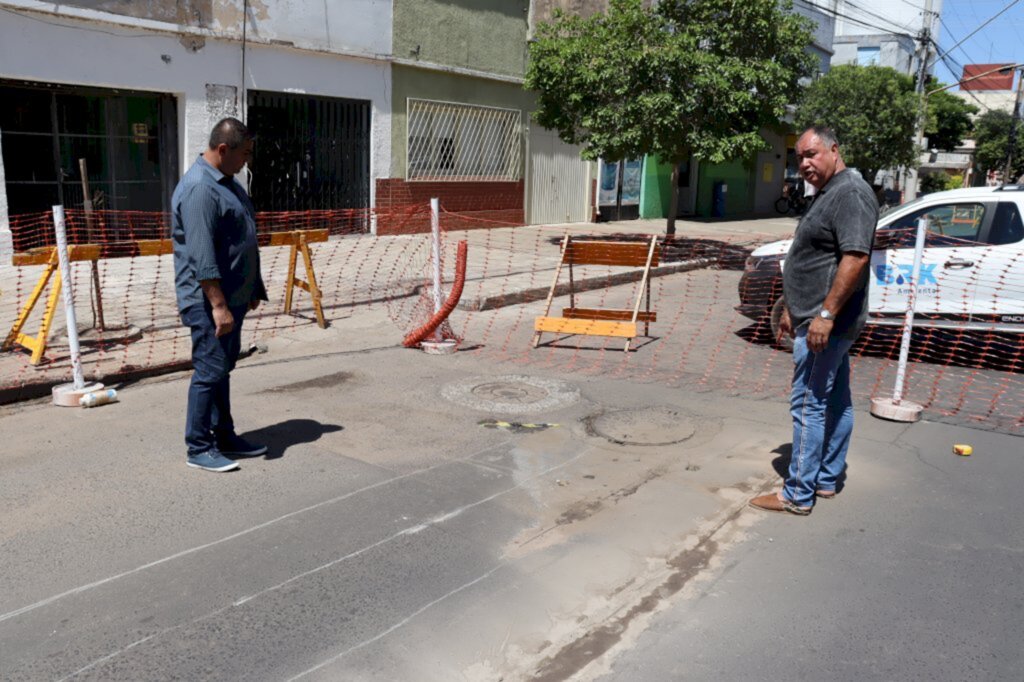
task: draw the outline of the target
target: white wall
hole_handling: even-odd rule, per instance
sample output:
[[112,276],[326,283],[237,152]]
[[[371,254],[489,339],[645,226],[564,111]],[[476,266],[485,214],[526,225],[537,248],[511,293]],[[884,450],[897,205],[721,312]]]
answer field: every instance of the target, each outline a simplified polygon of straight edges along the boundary
[[[886,31],[905,32],[915,36],[923,24],[922,8],[926,0],[915,0],[911,3],[900,0],[828,0],[812,0],[817,4],[823,6],[831,6],[833,1],[837,12],[850,18],[838,17],[836,21],[836,36],[843,36],[869,34],[878,34],[881,30],[861,24],[872,24]],[[942,13],[943,0],[932,0],[932,12]],[[933,31],[938,31],[938,22],[934,21]]]
[[[392,0],[250,0],[250,14],[247,30],[249,36],[271,40],[288,41],[298,46],[327,51],[339,51],[369,55],[385,55],[391,53],[392,39]],[[241,1],[215,3],[236,6],[238,10],[234,23],[227,29],[239,36],[241,29]],[[223,15],[226,10],[218,8],[216,16]]]
[[[179,169],[184,174],[195,156],[203,150],[212,124],[236,105],[233,101],[208,101],[207,84],[230,87],[212,89],[222,95],[237,92],[241,77],[241,43],[205,38],[203,46],[193,52],[178,35],[54,16],[46,16],[46,24],[36,19],[42,15],[22,16],[5,12],[0,17],[0,77],[102,87],[116,87],[176,94],[178,101],[179,125]],[[264,90],[294,92],[368,100],[372,104],[371,175],[371,202],[375,188],[373,178],[391,176],[390,123],[391,95],[391,69],[385,59],[362,59],[275,46],[249,44],[246,60],[246,87]],[[0,229],[7,229],[5,190],[0,183]],[[372,0],[344,0],[352,3],[373,4]],[[390,46],[390,29],[386,40]],[[268,131],[255,131],[265,136]]]

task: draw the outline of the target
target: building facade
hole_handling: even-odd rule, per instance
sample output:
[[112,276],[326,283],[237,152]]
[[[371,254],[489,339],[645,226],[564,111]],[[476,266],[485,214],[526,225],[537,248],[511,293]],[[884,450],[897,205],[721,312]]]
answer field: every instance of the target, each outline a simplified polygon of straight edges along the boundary
[[167,210],[170,194],[179,177],[205,148],[211,125],[226,115],[245,117],[259,135],[248,185],[258,210],[356,209],[353,229],[370,230],[367,214],[374,201],[374,176],[391,174],[391,1],[349,0],[345,3],[278,3],[259,0],[175,0],[127,3],[110,0],[81,0],[57,5],[29,0],[3,0],[0,30],[0,147],[4,180],[0,187],[0,220],[6,225],[7,215],[47,209],[52,203],[81,207],[84,193],[79,159],[83,159],[92,198],[99,209]]

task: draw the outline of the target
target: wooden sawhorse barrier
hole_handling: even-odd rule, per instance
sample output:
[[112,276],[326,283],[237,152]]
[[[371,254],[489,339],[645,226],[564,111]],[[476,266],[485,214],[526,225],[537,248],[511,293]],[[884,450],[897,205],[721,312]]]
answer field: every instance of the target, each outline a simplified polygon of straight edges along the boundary
[[[44,265],[44,270],[2,345],[0,352],[19,346],[31,351],[30,364],[40,365],[47,342],[48,335],[59,303],[62,284],[56,247],[40,247],[12,255],[12,266]],[[291,246],[285,297],[285,313],[290,313],[294,287],[310,292],[319,327],[326,328],[321,301],[322,296],[316,282],[309,245],[316,242],[327,242],[328,229],[281,232],[259,235],[260,246]],[[140,241],[103,244],[68,245],[69,261],[93,261],[116,258],[167,255],[173,253],[173,240],[138,240]],[[25,334],[23,330],[33,310],[52,281],[52,286],[46,303],[38,333],[33,336]],[[299,252],[303,256],[307,281],[295,278],[295,271]]]
[[[638,334],[638,322],[644,322],[644,336],[649,335],[649,324],[656,321],[656,313],[650,310],[650,269],[658,265],[660,256],[656,236],[652,236],[649,242],[624,242],[581,240],[574,241],[567,234],[562,243],[562,253],[546,303],[545,314],[535,319],[535,333],[532,346],[536,349],[544,332],[627,338],[623,352],[628,353],[632,341]],[[576,308],[573,265],[598,265],[643,267],[641,284],[633,309],[598,309]],[[562,309],[562,317],[550,317],[549,314],[563,264],[568,265],[570,306]],[[646,311],[639,310],[646,296]]]

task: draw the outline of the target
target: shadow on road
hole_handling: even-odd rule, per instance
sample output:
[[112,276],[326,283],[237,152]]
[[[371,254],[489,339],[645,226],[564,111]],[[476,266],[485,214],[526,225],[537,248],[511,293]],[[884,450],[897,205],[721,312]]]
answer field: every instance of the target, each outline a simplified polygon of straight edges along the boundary
[[327,433],[331,433],[343,430],[343,426],[331,424],[324,424],[312,419],[291,419],[244,433],[243,437],[248,440],[267,445],[269,451],[264,458],[268,460],[277,459],[283,457],[286,450],[295,445],[314,442]]

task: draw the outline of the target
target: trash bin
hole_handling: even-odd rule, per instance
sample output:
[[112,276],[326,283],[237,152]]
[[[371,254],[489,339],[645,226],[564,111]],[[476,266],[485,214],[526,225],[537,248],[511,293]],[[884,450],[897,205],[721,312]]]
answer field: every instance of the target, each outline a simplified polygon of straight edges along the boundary
[[716,181],[713,186],[712,209],[711,213],[713,217],[723,217],[725,214],[727,183],[723,181]]

